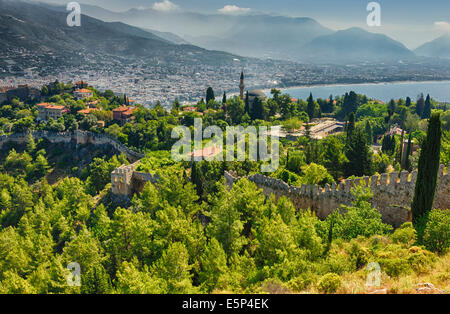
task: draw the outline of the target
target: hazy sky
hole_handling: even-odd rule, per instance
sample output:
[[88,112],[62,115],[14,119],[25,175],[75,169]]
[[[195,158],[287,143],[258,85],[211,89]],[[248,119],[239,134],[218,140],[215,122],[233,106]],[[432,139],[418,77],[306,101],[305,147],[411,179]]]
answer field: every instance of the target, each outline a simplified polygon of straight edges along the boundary
[[[384,33],[393,38],[402,42],[409,48],[415,48],[419,45],[435,38],[450,30],[450,0],[376,0],[381,6],[381,27],[370,27],[366,25],[367,12],[366,7],[370,0],[238,0],[121,0],[78,0],[82,3],[98,5],[110,10],[123,11],[132,8],[152,8],[160,10],[181,10],[204,13],[239,14],[266,13],[304,17],[312,17],[325,26],[335,29],[342,29],[354,26],[362,27],[370,31]],[[49,2],[64,4],[74,0],[43,0]]]

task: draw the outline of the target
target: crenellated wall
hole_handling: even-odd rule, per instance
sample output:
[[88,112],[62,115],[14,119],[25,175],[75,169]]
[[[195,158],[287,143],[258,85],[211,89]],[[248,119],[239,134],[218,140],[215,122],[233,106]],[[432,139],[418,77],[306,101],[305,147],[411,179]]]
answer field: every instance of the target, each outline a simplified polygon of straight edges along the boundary
[[[115,139],[103,134],[97,134],[90,132],[76,130],[76,131],[57,133],[58,132],[38,131],[31,133],[35,139],[40,139],[45,138],[52,143],[69,143],[74,142],[78,145],[82,144],[105,145],[109,145],[118,151],[125,154],[129,160],[133,162],[143,158],[144,154],[133,151]],[[27,142],[29,133],[18,133],[6,136],[0,136],[0,150],[6,142],[13,142],[22,144]]]
[[[287,196],[298,210],[310,208],[315,211],[319,218],[324,219],[333,211],[343,205],[351,205],[354,199],[353,195],[350,192],[353,186],[363,184],[370,187],[373,194],[372,205],[380,210],[384,222],[397,227],[406,222],[411,220],[411,215],[410,208],[414,192],[417,175],[417,170],[411,173],[405,172],[400,173],[394,172],[388,174],[384,174],[352,180],[347,180],[339,184],[327,185],[323,188],[316,185],[291,186],[280,180],[259,174],[246,177],[249,181],[254,182],[257,186],[263,190],[266,196],[274,194],[277,199],[282,196]],[[450,209],[450,164],[447,168],[442,164],[439,169],[438,184],[433,208]],[[242,179],[229,172],[225,172],[225,178],[227,183],[231,186],[237,180]]]
[[[380,210],[384,222],[397,227],[411,219],[410,207],[414,193],[417,171],[410,173],[405,171],[400,173],[396,172],[355,179],[349,179],[337,184],[327,185],[323,188],[316,185],[291,186],[280,180],[259,174],[244,177],[261,188],[266,196],[274,195],[277,199],[283,196],[287,196],[298,210],[310,208],[315,212],[320,219],[325,219],[330,213],[344,205],[351,206],[355,197],[350,193],[353,187],[361,184],[369,187],[373,193],[372,205]],[[111,175],[112,189],[113,194],[128,196],[141,192],[147,182],[156,183],[159,178],[148,173],[135,171],[139,161],[127,166],[123,165],[113,171]],[[450,166],[441,165],[439,169],[438,182],[433,208],[450,209]],[[227,184],[231,186],[238,180],[243,179],[230,172],[226,171],[224,175]]]

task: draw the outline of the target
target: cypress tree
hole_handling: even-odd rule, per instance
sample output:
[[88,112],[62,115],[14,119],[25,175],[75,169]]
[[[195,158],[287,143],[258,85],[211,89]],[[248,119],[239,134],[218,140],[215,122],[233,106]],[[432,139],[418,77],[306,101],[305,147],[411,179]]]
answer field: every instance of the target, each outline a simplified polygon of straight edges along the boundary
[[367,138],[367,142],[370,146],[373,142],[373,133],[371,125],[369,121],[366,121],[365,130]]
[[307,108],[307,113],[310,119],[310,121],[315,117],[314,112],[315,114],[315,105],[314,100],[311,92],[310,95],[307,100],[308,103]]
[[407,96],[405,105],[408,107],[412,106],[411,105],[411,99],[412,98],[408,97]]
[[424,119],[429,119],[431,115],[431,99],[429,93],[426,98],[423,112],[422,117]]
[[222,103],[225,104],[227,100],[226,92],[224,92],[223,96]]
[[347,136],[347,142],[348,142],[352,135],[355,129],[355,116],[353,112],[351,112],[348,120],[346,128]]
[[403,155],[404,138],[405,130],[403,129],[402,131],[400,143],[398,158],[398,163],[399,161],[400,165],[402,165]]
[[405,169],[409,171],[410,171],[411,167],[410,158],[409,160],[412,150],[412,133],[410,133],[409,136],[407,147],[405,155],[404,168]]
[[358,107],[358,96],[355,92],[351,91],[350,93],[346,93],[344,97],[344,100],[342,108],[343,113],[342,111],[344,117],[348,115],[352,112],[356,112],[356,111]]
[[245,112],[249,114],[249,115],[251,114],[250,110],[251,111],[249,100],[249,93],[247,90],[245,98]]
[[423,222],[427,215],[432,209],[436,188],[440,157],[440,149],[442,132],[441,128],[440,113],[434,113],[429,120],[427,134],[426,138],[423,145],[419,159],[417,180],[416,182],[414,198],[411,207],[413,219],[413,224],[417,227]]
[[395,103],[394,99],[391,99],[389,103],[389,109],[393,112],[395,112],[396,107],[396,103]]
[[191,182],[195,185],[197,193],[197,194],[199,197],[203,197],[203,185],[202,174],[200,166],[200,164],[194,161],[192,162],[191,171]]
[[421,94],[418,99],[416,105],[416,112],[419,117],[422,117],[423,111],[424,111],[425,103],[423,94]]
[[214,92],[212,88],[213,87],[208,87],[207,91],[206,92],[206,104],[208,104],[210,100],[214,100],[215,98]]

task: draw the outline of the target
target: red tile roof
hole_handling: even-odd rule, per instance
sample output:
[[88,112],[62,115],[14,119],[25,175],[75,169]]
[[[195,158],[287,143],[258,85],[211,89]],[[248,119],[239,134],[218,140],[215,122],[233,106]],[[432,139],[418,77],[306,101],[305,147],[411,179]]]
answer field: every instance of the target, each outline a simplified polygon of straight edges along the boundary
[[41,103],[37,105],[39,107],[49,109],[63,110],[66,109],[65,106],[59,105],[55,105],[47,103]]
[[199,151],[194,150],[193,152],[189,154],[192,157],[200,157],[198,156],[207,157],[212,157],[218,154],[223,151],[223,149],[219,149],[215,147],[215,145],[208,147],[203,149]]
[[74,92],[81,93],[92,93],[92,91],[88,89],[86,89],[82,88],[84,89],[79,89]]
[[88,114],[92,112],[93,111],[98,111],[98,109],[96,108],[88,108],[86,109],[77,111],[79,112],[77,113],[84,114]]

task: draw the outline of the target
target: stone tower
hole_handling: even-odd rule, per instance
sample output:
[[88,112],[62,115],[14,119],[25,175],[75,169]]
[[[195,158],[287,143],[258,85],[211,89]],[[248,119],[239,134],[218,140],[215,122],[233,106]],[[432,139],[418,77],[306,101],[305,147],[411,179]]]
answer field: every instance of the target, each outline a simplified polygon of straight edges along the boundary
[[240,86],[239,84],[240,90],[240,98],[243,99],[244,99],[244,90],[245,86],[244,81],[244,74],[242,70],[240,80]]

